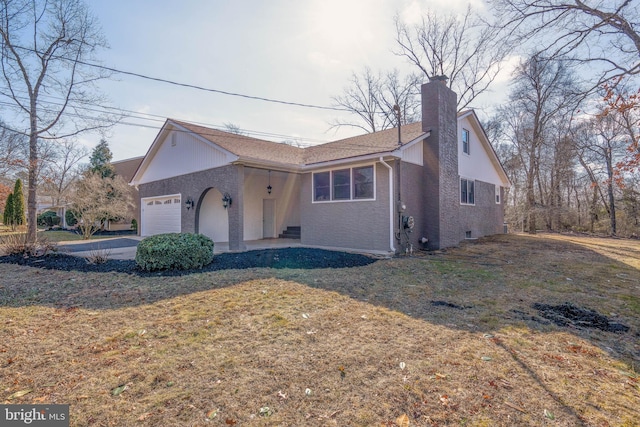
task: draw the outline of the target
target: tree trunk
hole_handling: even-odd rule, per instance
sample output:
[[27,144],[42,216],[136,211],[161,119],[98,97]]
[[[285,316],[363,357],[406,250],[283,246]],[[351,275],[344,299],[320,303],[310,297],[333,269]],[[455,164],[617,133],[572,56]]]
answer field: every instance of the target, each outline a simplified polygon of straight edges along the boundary
[[614,236],[617,234],[616,213],[615,207],[614,182],[614,174],[612,162],[612,152],[611,148],[608,148],[606,154],[607,176],[608,176],[607,185],[607,189],[609,205],[609,214],[611,231],[611,235]]
[[27,226],[26,243],[31,244],[35,243],[37,239],[37,180],[38,158],[38,149],[37,116],[35,98],[32,95],[31,106],[31,111],[29,145],[28,187],[27,214]]

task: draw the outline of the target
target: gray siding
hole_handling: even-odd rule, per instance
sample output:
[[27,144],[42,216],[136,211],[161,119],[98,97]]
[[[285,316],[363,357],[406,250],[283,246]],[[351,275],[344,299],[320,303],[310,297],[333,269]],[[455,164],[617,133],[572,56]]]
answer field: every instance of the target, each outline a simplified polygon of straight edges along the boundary
[[302,178],[301,197],[301,243],[307,245],[388,252],[390,250],[389,217],[388,171],[386,167],[376,163],[376,200],[370,201],[349,201],[318,203],[312,203],[312,173],[304,174]]

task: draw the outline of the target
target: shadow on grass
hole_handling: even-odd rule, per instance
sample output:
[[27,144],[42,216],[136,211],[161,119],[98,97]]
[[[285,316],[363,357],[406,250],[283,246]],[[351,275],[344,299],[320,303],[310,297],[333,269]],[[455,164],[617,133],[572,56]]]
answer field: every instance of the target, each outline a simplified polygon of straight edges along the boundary
[[[589,340],[617,359],[640,363],[639,327],[640,301],[640,271],[624,263],[575,243],[522,236],[498,236],[454,249],[411,257],[379,260],[361,255],[304,248],[295,248],[220,254],[202,271],[144,273],[136,270],[134,261],[110,261],[106,264],[88,265],[84,259],[61,255],[41,260],[0,259],[0,262],[18,262],[33,268],[19,270],[14,266],[0,267],[1,274],[20,274],[22,280],[7,281],[0,286],[0,306],[19,307],[41,305],[58,308],[115,309],[149,304],[183,295],[231,286],[254,279],[273,278],[293,281],[313,288],[336,292],[356,300],[397,311],[433,324],[471,332],[495,332],[514,326],[545,332],[564,331]],[[598,313],[616,317],[615,321],[630,327],[615,332],[590,328],[578,318],[565,317],[559,324],[535,307],[549,309],[562,306],[572,313],[575,306],[607,326]],[[502,343],[500,347],[556,402],[563,407],[574,425],[583,425],[580,415],[549,387],[527,360]]]
[[[575,306],[589,315],[618,313],[611,323],[620,331],[602,332],[613,338],[605,346],[640,362],[639,328],[640,302],[640,272],[634,268],[575,243],[527,236],[495,236],[451,250],[383,260],[359,254],[308,248],[288,248],[217,254],[212,263],[201,270],[148,272],[138,270],[134,261],[111,260],[103,264],[90,264],[83,258],[60,254],[40,258],[0,257],[0,262],[35,267],[27,271],[29,279],[9,281],[0,287],[0,306],[14,307],[40,305],[62,308],[113,309],[147,304],[191,293],[232,286],[249,280],[273,277],[343,294],[354,299],[400,312],[413,317],[459,329],[481,332],[495,331],[510,325],[525,325],[533,329],[547,331],[559,328],[578,334],[591,330],[585,319],[565,317],[559,319],[537,309],[541,307]],[[635,339],[636,345],[620,344]],[[40,272],[49,271],[45,277]]]

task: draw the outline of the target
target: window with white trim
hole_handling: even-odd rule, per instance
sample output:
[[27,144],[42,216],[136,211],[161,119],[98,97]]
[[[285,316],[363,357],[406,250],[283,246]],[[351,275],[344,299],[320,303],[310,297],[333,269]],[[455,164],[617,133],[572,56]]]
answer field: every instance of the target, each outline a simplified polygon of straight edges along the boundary
[[332,200],[349,200],[351,197],[351,169],[344,169],[332,171]]
[[465,129],[462,129],[462,143],[463,153],[468,154],[470,154],[470,135],[469,130]]
[[475,204],[475,182],[472,180],[461,178],[460,181],[460,204],[467,204],[471,205]]
[[330,172],[323,172],[319,173],[313,173],[314,195],[313,201],[327,201],[331,200],[330,193],[331,189],[330,180]]
[[352,168],[353,174],[353,199],[374,199],[374,179],[373,166],[365,166],[365,167]]
[[495,187],[495,198],[496,204],[500,204],[501,202],[501,187],[497,185]]
[[371,200],[375,198],[374,183],[374,165],[358,167],[332,170],[330,171],[313,173],[313,202],[337,201],[360,200]]

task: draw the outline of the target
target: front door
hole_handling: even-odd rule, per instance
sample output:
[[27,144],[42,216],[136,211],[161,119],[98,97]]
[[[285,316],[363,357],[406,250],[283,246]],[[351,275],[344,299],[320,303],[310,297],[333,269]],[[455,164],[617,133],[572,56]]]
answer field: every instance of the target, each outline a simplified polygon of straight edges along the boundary
[[263,238],[276,238],[276,218],[275,199],[263,199]]

